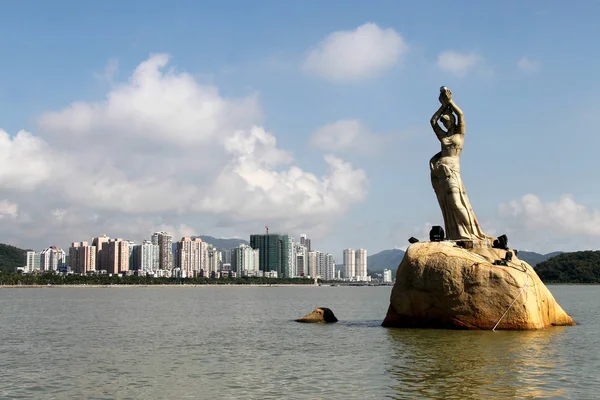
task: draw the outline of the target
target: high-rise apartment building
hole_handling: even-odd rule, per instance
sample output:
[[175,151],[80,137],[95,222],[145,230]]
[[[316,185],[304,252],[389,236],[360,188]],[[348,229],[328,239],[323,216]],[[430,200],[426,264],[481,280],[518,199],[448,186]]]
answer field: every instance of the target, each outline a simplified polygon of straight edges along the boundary
[[332,254],[316,251],[316,273],[321,279],[326,280],[333,280],[335,277],[335,262]]
[[232,249],[224,249],[226,250],[222,250],[222,263],[225,264],[231,264]]
[[104,253],[104,249],[105,249],[104,245],[109,242],[110,238],[104,234],[100,236],[92,239],[92,244],[96,249],[96,270],[101,271],[107,271],[107,260]]
[[172,237],[173,236],[166,232],[155,232],[151,238],[151,242],[159,246],[159,269],[164,270],[171,270],[174,264],[173,260]]
[[392,281],[392,271],[388,269],[384,269],[383,274],[383,282],[387,283],[391,283]]
[[367,250],[363,249],[357,249],[355,253],[356,255],[356,274],[357,280],[366,281],[368,280],[367,265]]
[[299,243],[295,243],[296,267],[296,276],[305,276],[309,275],[308,266],[308,249],[303,245]]
[[288,253],[288,277],[292,278],[298,276],[297,271],[296,245],[293,238],[291,237],[289,238]]
[[354,249],[345,249],[343,253],[343,260],[345,276],[345,279],[352,280],[356,275],[356,255]]
[[25,255],[25,264],[24,268],[25,272],[31,272],[36,270],[40,270],[41,257],[39,252],[31,251],[27,251]]
[[[205,269],[208,270],[208,257],[206,244],[199,238],[183,237],[177,244],[175,268],[179,269],[183,277],[195,277],[201,275],[201,270]],[[203,260],[205,265],[202,264]]]
[[355,250],[351,249],[344,249],[344,262],[345,278],[346,280],[361,281],[367,281],[371,279],[368,278],[367,267],[367,251],[364,249],[359,249]]
[[307,259],[308,275],[313,278],[317,276],[317,252],[315,251],[309,251],[311,252],[307,252]]
[[150,240],[144,240],[142,244],[138,244],[134,245],[131,254],[130,266],[132,270],[140,271],[144,275],[155,275],[159,268],[159,248],[157,244],[153,244]]
[[64,265],[66,256],[65,252],[61,249],[55,246],[51,246],[43,250],[40,254],[40,269],[44,271],[58,271],[62,269]]
[[208,247],[208,269],[212,275],[212,271],[217,272],[222,270],[223,261],[222,252],[210,244]]
[[318,251],[307,252],[308,266],[308,274],[312,277],[319,277],[324,280],[333,280],[335,277],[335,261],[333,255],[326,253]]
[[97,252],[95,246],[90,246],[87,242],[74,242],[69,249],[69,264],[72,272],[78,274],[84,275],[95,270],[96,268],[96,256]]
[[238,276],[254,276],[259,272],[260,256],[260,249],[254,249],[250,246],[244,244],[240,244],[239,247],[231,249],[231,270],[237,272]]
[[110,239],[108,243],[103,243],[103,252],[106,262],[106,270],[108,274],[119,274],[129,270],[129,242],[119,238],[117,239]]
[[306,234],[301,234],[300,237],[300,244],[307,248],[308,253],[309,252],[312,251],[311,245],[311,241]]
[[254,249],[260,250],[259,263],[259,269],[264,273],[272,271],[276,271],[279,278],[290,277],[290,270],[289,249],[290,243],[288,235],[274,234],[254,234],[250,236],[250,246]]

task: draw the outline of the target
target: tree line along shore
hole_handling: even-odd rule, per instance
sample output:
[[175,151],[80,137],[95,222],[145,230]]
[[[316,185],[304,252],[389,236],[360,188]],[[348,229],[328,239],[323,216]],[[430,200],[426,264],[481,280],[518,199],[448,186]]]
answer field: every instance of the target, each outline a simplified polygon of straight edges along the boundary
[[[183,284],[200,285],[287,285],[291,284],[306,285],[314,284],[314,280],[303,278],[283,278],[279,279],[256,277],[244,277],[215,279],[201,278],[159,278],[135,276],[118,277],[112,277],[105,275],[89,275],[85,276],[73,275],[37,274],[29,274],[23,275],[11,272],[23,264],[24,250],[8,245],[0,244],[0,285],[134,285],[179,285]],[[579,252],[561,253],[534,265],[534,268],[544,283],[595,284],[600,284],[600,251],[577,251]],[[396,266],[390,266],[394,277]]]
[[253,277],[212,278],[204,278],[200,277],[194,278],[156,277],[137,276],[133,275],[129,276],[112,276],[99,274],[89,275],[64,274],[46,273],[34,274],[0,273],[0,286],[30,286],[35,287],[52,285],[56,286],[61,285],[75,286],[80,285],[97,286],[134,285],[151,286],[168,285],[172,286],[177,285],[257,285],[315,285],[314,279],[300,278],[275,278]]

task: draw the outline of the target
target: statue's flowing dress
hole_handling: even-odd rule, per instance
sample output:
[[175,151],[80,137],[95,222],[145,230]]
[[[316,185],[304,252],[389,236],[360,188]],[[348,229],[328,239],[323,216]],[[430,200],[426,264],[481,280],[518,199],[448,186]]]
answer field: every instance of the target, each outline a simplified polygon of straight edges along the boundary
[[[442,152],[437,153],[430,161],[431,179],[432,185],[436,194],[443,216],[445,227],[446,238],[449,240],[478,240],[491,239],[491,237],[483,233],[474,213],[466,193],[460,174],[459,156],[442,156],[444,148],[457,148],[457,141],[451,135],[440,139],[442,146]],[[459,204],[455,204],[457,198],[451,194],[453,189],[458,191]]]

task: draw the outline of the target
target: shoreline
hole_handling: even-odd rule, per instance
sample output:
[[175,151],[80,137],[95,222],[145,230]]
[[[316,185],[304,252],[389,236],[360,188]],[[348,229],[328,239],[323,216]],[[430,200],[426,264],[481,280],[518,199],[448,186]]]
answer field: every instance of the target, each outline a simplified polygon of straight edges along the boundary
[[132,285],[124,284],[105,285],[91,284],[73,284],[55,285],[49,284],[47,285],[0,285],[0,289],[21,289],[44,288],[52,289],[59,288],[122,288],[135,287],[139,288],[158,287],[291,287],[289,286],[298,287],[318,287],[318,285],[310,284],[153,284],[149,285],[139,284],[130,284]]

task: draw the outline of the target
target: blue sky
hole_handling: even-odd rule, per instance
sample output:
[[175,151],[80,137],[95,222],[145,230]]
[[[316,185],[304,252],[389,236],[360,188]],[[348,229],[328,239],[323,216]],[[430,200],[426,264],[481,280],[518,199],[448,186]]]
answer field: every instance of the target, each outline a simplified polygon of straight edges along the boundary
[[508,233],[512,247],[537,251],[596,249],[600,233],[600,205],[596,161],[600,139],[595,117],[600,100],[598,44],[600,2],[584,1],[571,4],[555,1],[505,2],[398,2],[318,1],[288,2],[262,1],[83,2],[69,1],[44,2],[20,1],[0,5],[0,129],[5,132],[0,138],[0,241],[34,249],[88,239],[99,234],[141,240],[157,229],[169,229],[177,236],[192,234],[245,237],[269,224],[271,231],[309,234],[318,249],[340,256],[345,247],[365,247],[371,254],[387,248],[406,246],[408,236],[425,237],[431,224],[443,223],[429,180],[428,159],[440,149],[428,122],[437,107],[438,87],[448,85],[466,114],[467,134],[461,164],[468,195],[484,230],[493,235]]

